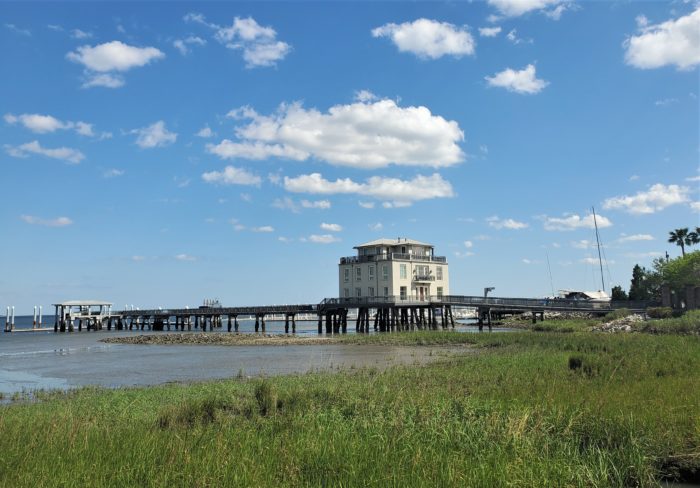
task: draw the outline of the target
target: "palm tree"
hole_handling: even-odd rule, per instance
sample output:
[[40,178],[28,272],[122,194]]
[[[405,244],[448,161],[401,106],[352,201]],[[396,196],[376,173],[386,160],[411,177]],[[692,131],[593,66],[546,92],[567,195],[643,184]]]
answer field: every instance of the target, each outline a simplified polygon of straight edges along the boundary
[[694,231],[689,233],[690,245],[700,244],[700,227],[696,227]]
[[668,242],[675,243],[681,247],[682,252],[682,256],[685,256],[685,245],[692,245],[692,239],[689,233],[688,228],[682,228],[669,232],[670,238],[669,236]]

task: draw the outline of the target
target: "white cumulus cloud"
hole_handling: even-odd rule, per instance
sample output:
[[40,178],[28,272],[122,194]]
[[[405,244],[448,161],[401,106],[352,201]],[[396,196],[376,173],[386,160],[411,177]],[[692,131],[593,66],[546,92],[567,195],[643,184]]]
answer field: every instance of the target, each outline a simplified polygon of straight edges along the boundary
[[338,224],[328,223],[321,223],[320,228],[327,231],[334,232],[341,232],[343,228],[342,227],[342,226]]
[[638,35],[628,37],[623,43],[626,63],[639,69],[652,69],[674,64],[680,70],[690,69],[700,63],[700,6],[690,14],[654,25],[650,25],[646,19],[638,24],[640,31]]
[[503,29],[499,26],[494,26],[496,27],[487,27],[479,28],[479,32],[480,36],[485,37],[496,37],[502,30]]
[[202,178],[205,182],[210,183],[228,185],[249,185],[260,186],[262,179],[258,176],[253,174],[244,169],[231,166],[226,166],[223,172],[218,172],[215,171],[202,173]]
[[[20,124],[30,131],[41,134],[54,132],[58,130],[74,130],[77,134],[89,137],[94,137],[97,135],[93,130],[93,125],[80,121],[75,122],[69,121],[62,121],[50,115],[38,114],[26,114],[16,115],[8,113],[3,116],[4,120],[9,124]],[[108,133],[103,133],[100,138],[106,138],[112,135]]]
[[648,234],[642,234],[626,235],[622,234],[618,241],[618,242],[623,243],[628,242],[645,241],[649,241],[654,240],[654,237]]
[[200,37],[194,36],[190,36],[183,39],[177,39],[173,42],[173,46],[184,56],[191,52],[191,46],[201,46],[206,45],[206,41]]
[[488,0],[489,4],[497,9],[501,15],[508,17],[517,17],[533,11],[544,10],[549,17],[558,20],[563,10],[559,9],[563,4],[562,0]]
[[214,136],[214,134],[211,128],[207,125],[198,131],[195,135],[202,138],[210,138]]
[[329,244],[341,241],[338,237],[328,234],[318,235],[313,235],[309,236],[308,241],[321,244]]
[[323,209],[327,209],[331,208],[331,202],[328,200],[321,200],[311,201],[304,199],[300,203],[303,208]]
[[222,26],[207,22],[205,17],[200,13],[189,13],[184,17],[185,21],[201,24],[213,30],[215,39],[229,49],[242,51],[247,68],[274,66],[291,52],[292,46],[285,42],[278,40],[276,30],[269,26],[262,26],[252,17],[243,18],[235,17],[231,26]]
[[25,222],[32,225],[38,225],[52,227],[62,227],[72,225],[73,221],[67,217],[60,217],[53,219],[44,219],[39,217],[28,215],[21,215],[20,218]]
[[353,194],[371,197],[400,206],[406,206],[420,200],[451,197],[454,195],[451,184],[436,173],[430,176],[419,175],[410,180],[405,180],[376,176],[370,177],[363,183],[359,183],[347,178],[331,181],[324,179],[319,172],[292,178],[284,177],[284,186],[287,191],[299,193],[324,194]]
[[398,165],[442,167],[456,164],[464,160],[464,154],[459,145],[465,138],[457,123],[432,114],[429,109],[423,106],[400,107],[393,100],[382,100],[371,103],[358,102],[347,105],[337,105],[330,108],[326,114],[314,109],[306,109],[298,103],[281,105],[276,113],[268,116],[260,115],[248,106],[229,112],[228,116],[238,120],[246,119],[250,122],[236,128],[237,142],[226,139],[217,144],[207,144],[207,151],[225,159],[231,158],[262,159],[278,157],[302,161],[313,158],[332,164],[362,168],[379,168],[394,164]]
[[160,120],[146,127],[133,130],[129,133],[137,135],[136,144],[143,149],[148,148],[163,147],[175,142],[178,134],[168,131],[164,121]]
[[510,218],[502,219],[497,216],[493,216],[486,219],[489,226],[496,229],[503,229],[520,230],[529,227],[529,224],[515,220]]
[[536,94],[543,90],[550,82],[536,78],[536,69],[533,64],[529,64],[524,69],[517,71],[509,68],[490,77],[485,77],[489,85],[504,88],[515,93],[526,94]]
[[82,87],[101,86],[111,88],[117,88],[124,85],[124,79],[114,72],[125,72],[133,68],[144,66],[154,61],[164,58],[165,54],[155,47],[141,47],[131,46],[120,41],[112,41],[94,46],[85,45],[79,47],[74,51],[67,53],[66,58],[71,61],[83,65],[86,69],[86,80]]
[[475,48],[475,41],[466,27],[458,27],[450,23],[421,18],[411,22],[407,22],[400,24],[389,23],[372,30],[372,36],[377,37],[389,37],[401,52],[409,52],[425,59],[437,59],[446,55],[457,57],[474,54]]
[[560,218],[556,217],[544,217],[544,229],[550,231],[572,231],[578,229],[595,229],[595,221],[597,221],[598,228],[604,228],[612,226],[612,222],[607,218],[601,215],[596,215],[595,220],[593,214],[589,214],[583,217],[576,214],[570,214]]
[[665,185],[659,183],[651,186],[647,191],[641,191],[634,195],[628,196],[618,196],[606,199],[602,206],[607,209],[619,209],[632,214],[651,214],[673,205],[685,203],[689,201],[689,188],[677,185]]
[[274,228],[272,226],[266,225],[264,226],[254,227],[251,229],[253,232],[264,233],[269,233],[274,232]]
[[79,164],[85,157],[83,153],[76,149],[66,147],[52,148],[44,148],[37,140],[17,146],[4,145],[4,147],[7,153],[13,157],[24,158],[29,156],[29,154],[36,154],[51,158],[65,161],[72,164]]

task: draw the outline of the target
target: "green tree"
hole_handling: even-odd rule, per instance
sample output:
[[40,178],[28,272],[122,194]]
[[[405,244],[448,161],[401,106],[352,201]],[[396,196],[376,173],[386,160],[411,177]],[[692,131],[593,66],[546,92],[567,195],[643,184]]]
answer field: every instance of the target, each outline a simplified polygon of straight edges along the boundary
[[680,228],[669,232],[669,236],[668,243],[674,243],[681,247],[682,252],[682,256],[685,256],[685,245],[693,245],[693,240],[691,234],[690,236],[688,228]]
[[700,286],[700,251],[690,252],[686,255],[669,261],[662,266],[660,271],[662,276],[663,282],[668,284],[671,288],[677,292],[681,292],[688,285]]
[[611,299],[614,301],[627,301],[628,297],[627,293],[623,290],[621,286],[617,285],[612,288],[612,295]]
[[647,279],[649,272],[644,268],[637,264],[633,267],[632,278],[629,291],[629,300],[650,300],[650,294],[648,286]]
[[700,227],[696,227],[695,231],[689,232],[688,237],[690,241],[690,245],[700,244]]

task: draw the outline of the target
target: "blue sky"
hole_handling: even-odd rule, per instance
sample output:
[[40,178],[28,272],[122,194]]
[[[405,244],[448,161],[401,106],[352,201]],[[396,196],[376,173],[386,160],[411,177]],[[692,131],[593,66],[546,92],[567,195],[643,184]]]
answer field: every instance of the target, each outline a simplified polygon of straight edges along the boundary
[[4,3],[0,17],[1,109],[0,302],[26,310],[63,299],[96,298],[144,307],[198,305],[204,297],[219,297],[224,304],[315,302],[337,294],[337,261],[356,245],[380,237],[408,237],[434,243],[437,254],[449,257],[452,294],[480,294],[484,286],[495,286],[500,296],[544,296],[559,288],[600,288],[590,208],[596,206],[606,259],[605,282],[628,287],[634,263],[649,266],[654,257],[680,250],[665,241],[670,229],[699,225],[699,122],[700,6],[694,2],[564,2],[556,0],[492,0],[488,2],[80,3]]

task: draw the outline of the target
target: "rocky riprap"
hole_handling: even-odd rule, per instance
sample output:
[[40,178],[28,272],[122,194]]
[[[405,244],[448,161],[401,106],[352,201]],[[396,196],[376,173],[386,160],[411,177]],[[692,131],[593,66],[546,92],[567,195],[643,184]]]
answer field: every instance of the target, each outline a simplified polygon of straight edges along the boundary
[[227,334],[215,332],[216,333],[171,333],[104,338],[101,342],[117,344],[162,345],[223,345],[227,346],[274,345],[299,345],[328,344],[332,339],[323,337],[306,337],[262,334],[258,335],[246,334]]
[[613,333],[618,332],[630,332],[641,329],[639,328],[645,320],[643,316],[636,314],[631,315],[607,322],[593,328],[592,330],[598,332],[609,332]]

